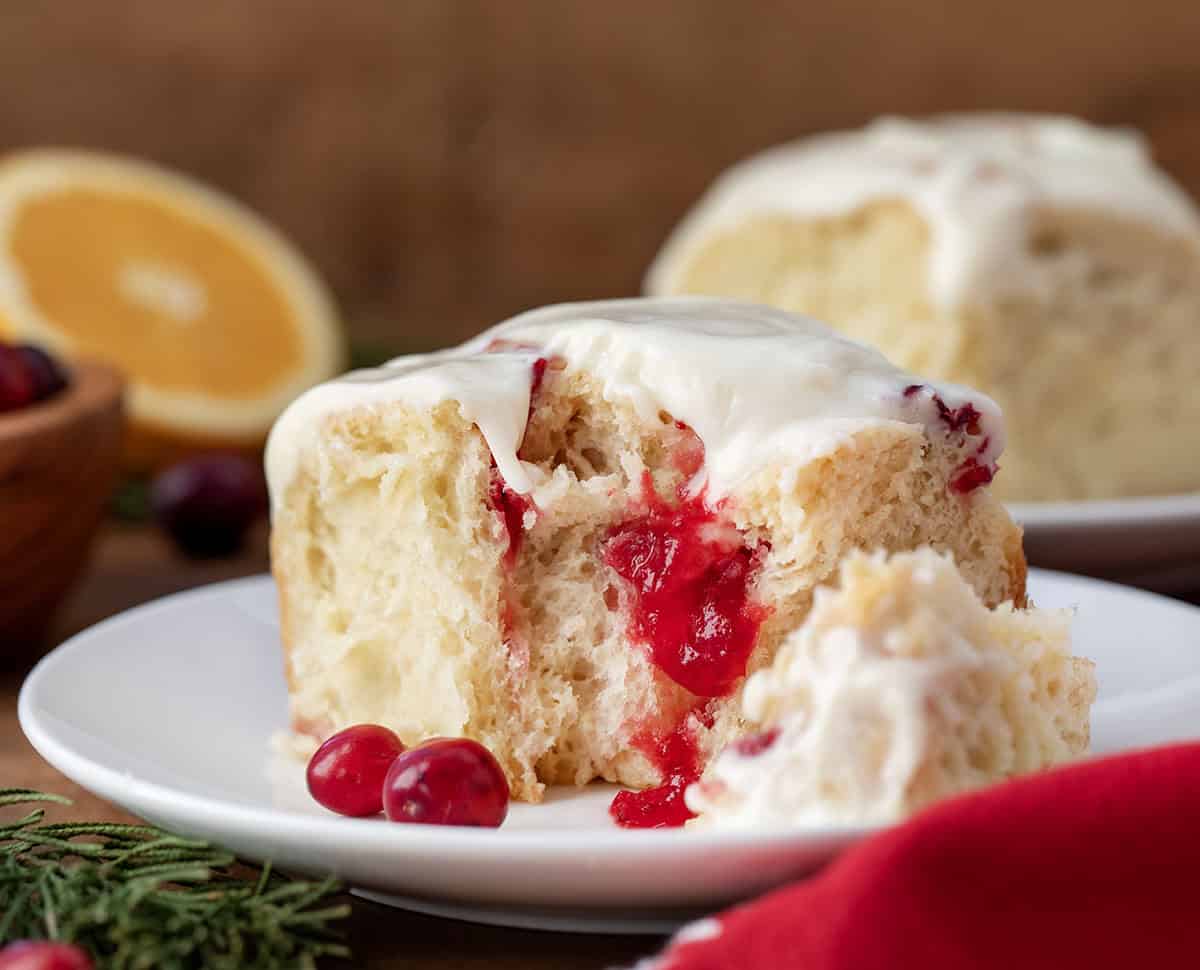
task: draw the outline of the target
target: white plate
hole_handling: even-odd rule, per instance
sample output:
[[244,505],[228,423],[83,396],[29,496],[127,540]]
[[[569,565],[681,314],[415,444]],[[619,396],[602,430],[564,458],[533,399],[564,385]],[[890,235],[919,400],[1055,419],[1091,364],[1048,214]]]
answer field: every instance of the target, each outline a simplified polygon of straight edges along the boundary
[[1031,564],[1103,577],[1168,592],[1200,590],[1200,493],[1183,495],[1142,497],[1097,501],[1009,504],[1009,512],[1025,527],[1025,550]]
[[[619,830],[608,819],[609,786],[556,790],[543,806],[514,805],[502,830],[395,825],[381,820],[342,819],[325,812],[303,794],[300,765],[282,766],[268,757],[270,735],[285,724],[286,712],[272,582],[263,576],[194,590],[132,610],[79,635],[44,658],[24,683],[19,702],[20,721],[31,742],[49,762],[83,786],[143,817],[183,833],[215,840],[252,859],[267,858],[301,871],[329,871],[398,905],[492,922],[560,929],[661,931],[697,911],[740,899],[812,869],[861,836],[861,830],[831,829],[728,833]],[[1033,571],[1031,594],[1046,606],[1078,605],[1077,650],[1098,661],[1100,699],[1094,711],[1095,750],[1111,751],[1200,735],[1200,610],[1139,591],[1070,576]]]

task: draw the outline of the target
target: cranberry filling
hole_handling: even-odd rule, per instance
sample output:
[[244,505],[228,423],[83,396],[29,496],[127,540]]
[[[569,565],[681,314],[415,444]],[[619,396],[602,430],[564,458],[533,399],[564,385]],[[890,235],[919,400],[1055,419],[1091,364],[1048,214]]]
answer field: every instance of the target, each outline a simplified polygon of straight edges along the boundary
[[991,482],[996,471],[992,466],[981,464],[973,457],[967,459],[957,470],[949,485],[952,491],[961,494],[965,494]]
[[[671,679],[699,697],[719,697],[728,694],[743,675],[767,609],[750,601],[749,588],[761,562],[760,548],[752,548],[699,497],[685,498],[681,489],[679,504],[672,506],[658,497],[648,472],[642,482],[646,510],[609,530],[603,560],[631,586],[630,634],[648,647],[654,663]],[[691,718],[687,717],[666,736],[644,736],[633,744],[648,755],[659,771],[663,783],[645,791],[618,793],[609,811],[619,826],[630,828],[678,827],[692,817],[683,798],[687,788],[700,777],[700,757]],[[711,724],[712,712],[702,705],[692,712],[702,723]],[[701,445],[699,459],[690,471],[698,470],[704,458]]]
[[614,797],[609,810],[617,824],[626,828],[652,828],[679,827],[695,815],[687,807],[683,796],[687,787],[698,779],[700,774],[700,758],[694,732],[686,721],[665,737],[638,740],[633,744],[644,752],[660,771],[664,781],[657,787],[640,791],[621,791]]
[[[646,511],[610,529],[604,550],[604,561],[631,586],[630,636],[648,646],[654,663],[671,679],[701,698],[727,695],[744,672],[767,609],[750,601],[749,588],[761,561],[760,550],[751,547],[698,496],[670,505],[658,497],[648,472],[642,482]],[[619,792],[609,808],[618,825],[630,828],[678,827],[692,817],[683,797],[688,786],[700,778],[700,757],[692,725],[687,718],[668,735],[643,737],[633,744],[649,756],[663,778],[661,785],[641,792]],[[703,460],[702,446],[691,470],[698,470]],[[712,717],[701,709],[701,722]]]
[[524,532],[524,514],[532,506],[532,502],[525,496],[514,491],[505,484],[498,471],[494,470],[489,490],[489,505],[502,516],[508,540],[508,545],[503,558],[504,566],[509,569],[514,565],[519,551]]
[[744,757],[755,757],[762,754],[774,744],[780,735],[780,729],[776,727],[765,731],[737,739],[732,746],[736,753]]
[[546,358],[542,357],[538,357],[534,362],[532,366],[532,374],[530,394],[530,407],[531,413],[533,406],[533,400],[540,390],[544,377],[548,362]]
[[[504,524],[508,542],[503,561],[506,568],[512,568],[518,555],[524,532],[524,518],[526,511],[534,507],[530,499],[510,488],[500,475],[493,456],[492,463],[492,477],[489,488],[488,502],[490,507],[501,515]],[[529,414],[533,414],[535,398],[543,382],[548,363],[547,358],[539,357],[532,363]],[[488,352],[521,348],[524,346],[505,341],[497,340],[488,345]]]
[[632,586],[630,630],[632,637],[648,646],[654,663],[671,679],[699,697],[716,697],[728,694],[744,672],[766,610],[749,599],[749,588],[760,563],[760,552],[744,544],[739,534],[721,523],[716,512],[706,507],[701,496],[672,507],[657,497],[647,473],[642,487],[650,502],[646,512],[609,530],[603,561]]
[[[937,409],[939,416],[951,431],[965,431],[970,434],[975,435],[980,432],[979,422],[982,416],[980,412],[969,402],[957,408],[951,409],[938,394],[931,390],[932,401]],[[902,394],[906,397],[910,397],[925,389],[927,385],[913,384],[905,388]]]
[[[984,464],[978,460],[986,451],[990,443],[990,437],[985,437],[973,456],[969,457],[959,465],[949,483],[950,490],[960,494],[966,494],[992,481],[997,470],[996,464]],[[957,408],[950,408],[936,392],[929,388],[939,416],[950,432],[964,432],[972,436],[981,434],[981,413],[969,402]],[[903,397],[909,398],[926,389],[928,385],[912,384],[903,389]]]

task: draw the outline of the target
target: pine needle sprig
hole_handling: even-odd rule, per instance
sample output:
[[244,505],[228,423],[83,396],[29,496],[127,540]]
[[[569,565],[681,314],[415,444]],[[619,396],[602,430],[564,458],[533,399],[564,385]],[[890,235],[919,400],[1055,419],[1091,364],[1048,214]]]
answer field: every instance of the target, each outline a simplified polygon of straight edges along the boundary
[[[45,809],[34,808],[18,819],[0,822],[0,945],[19,939],[52,939],[77,944],[91,953],[98,967],[126,970],[309,970],[323,957],[347,958],[350,953],[331,924],[349,915],[349,905],[330,900],[340,889],[334,880],[304,881],[280,874],[268,863],[258,870],[238,862],[233,855],[202,841],[180,837],[153,826],[109,823],[45,822]],[[0,806],[24,806],[40,803],[70,804],[69,799],[28,789],[0,789]]]

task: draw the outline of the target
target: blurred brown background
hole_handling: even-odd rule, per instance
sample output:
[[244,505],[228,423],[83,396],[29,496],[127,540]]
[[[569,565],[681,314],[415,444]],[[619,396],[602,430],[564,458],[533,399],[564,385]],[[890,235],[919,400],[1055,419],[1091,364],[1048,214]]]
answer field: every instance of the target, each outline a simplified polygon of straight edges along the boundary
[[448,0],[221,0],[109,0],[105,3],[17,0],[0,4],[0,149],[33,144],[71,144],[136,153],[188,171],[232,192],[272,218],[311,255],[334,287],[356,340],[402,350],[448,343],[527,306],[558,300],[634,293],[647,263],[673,222],[720,169],[749,152],[805,132],[862,123],[877,114],[989,108],[1059,111],[1146,128],[1162,163],[1200,194],[1200,3],[1195,0],[1023,0],[783,3],[695,0],[657,3]]

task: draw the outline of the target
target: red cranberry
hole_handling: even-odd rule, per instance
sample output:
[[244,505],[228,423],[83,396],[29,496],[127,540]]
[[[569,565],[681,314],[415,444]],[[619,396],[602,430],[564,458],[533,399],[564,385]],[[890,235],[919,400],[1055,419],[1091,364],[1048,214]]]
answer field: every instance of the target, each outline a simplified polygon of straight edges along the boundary
[[49,941],[39,940],[35,941],[17,941],[0,950],[0,970],[94,970],[94,966],[88,954],[82,949],[74,945]]
[[383,790],[384,811],[389,819],[397,822],[492,827],[500,826],[507,814],[510,791],[504,773],[496,759],[484,746],[473,740],[461,738],[439,738],[428,741],[407,751],[395,760],[388,771]]
[[66,387],[68,382],[65,372],[53,358],[40,348],[29,345],[10,345],[0,344],[0,412],[25,407],[50,397]]
[[343,815],[359,817],[377,814],[383,809],[383,785],[390,766],[406,749],[395,733],[382,725],[362,724],[344,729],[328,738],[313,755],[308,764],[306,775],[308,790],[315,800],[326,808]]
[[15,348],[32,379],[37,400],[43,400],[66,388],[69,382],[66,372],[56,359],[39,347],[31,345],[20,345]]
[[0,412],[18,409],[30,405],[37,400],[34,380],[18,348],[0,344]]
[[151,488],[151,502],[157,520],[186,554],[197,557],[230,555],[238,550],[249,527],[266,512],[267,500],[265,480],[260,465],[239,455],[214,453],[195,457],[172,466],[156,478]]

